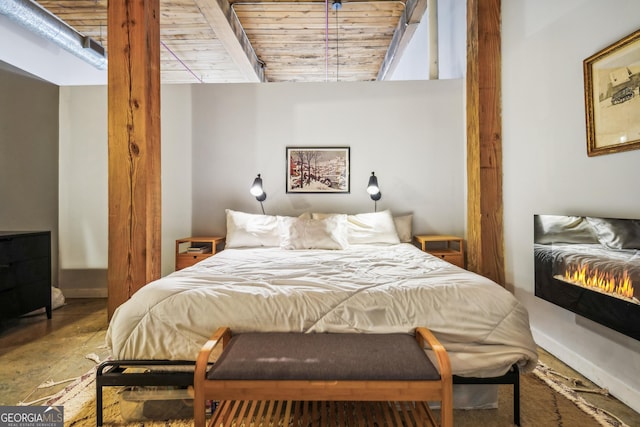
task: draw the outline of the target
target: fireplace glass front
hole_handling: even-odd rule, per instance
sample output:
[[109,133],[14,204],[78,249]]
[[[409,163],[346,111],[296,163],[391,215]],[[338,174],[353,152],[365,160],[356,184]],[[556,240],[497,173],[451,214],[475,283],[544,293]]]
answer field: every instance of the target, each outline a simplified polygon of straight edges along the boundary
[[534,215],[535,295],[541,298],[640,341],[640,220],[551,215]]

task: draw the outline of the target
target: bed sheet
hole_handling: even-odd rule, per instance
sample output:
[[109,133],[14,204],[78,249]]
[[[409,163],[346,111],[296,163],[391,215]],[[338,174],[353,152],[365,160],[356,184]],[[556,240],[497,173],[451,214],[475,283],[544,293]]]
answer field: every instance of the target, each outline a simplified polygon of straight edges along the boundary
[[454,375],[488,377],[502,375],[516,362],[524,372],[532,371],[537,361],[536,346],[531,334],[527,310],[511,293],[487,278],[457,267],[407,244],[352,246],[345,250],[286,250],[277,248],[227,249],[193,266],[176,272],[146,285],[115,311],[107,333],[107,344],[115,359],[159,359],[194,360],[203,343],[220,326],[227,325],[236,333],[259,331],[392,333],[397,332],[413,332],[416,326],[428,326],[448,350]]

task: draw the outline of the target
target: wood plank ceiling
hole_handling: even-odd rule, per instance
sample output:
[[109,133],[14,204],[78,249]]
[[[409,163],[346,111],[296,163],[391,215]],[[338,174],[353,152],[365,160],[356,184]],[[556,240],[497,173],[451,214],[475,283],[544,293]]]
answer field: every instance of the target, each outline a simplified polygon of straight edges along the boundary
[[[185,83],[284,82],[363,81],[382,80],[386,72],[400,55],[402,48],[423,16],[427,6],[427,0],[344,0],[337,11],[332,6],[334,0],[308,1],[285,0],[160,0],[161,83]],[[37,3],[81,33],[101,43],[108,51],[107,28],[107,0],[38,0]]]

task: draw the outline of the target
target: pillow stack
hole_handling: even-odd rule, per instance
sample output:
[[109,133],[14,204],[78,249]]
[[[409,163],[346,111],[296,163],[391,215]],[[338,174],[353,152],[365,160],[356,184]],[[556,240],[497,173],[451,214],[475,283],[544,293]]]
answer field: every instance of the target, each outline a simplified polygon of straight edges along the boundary
[[412,215],[399,216],[394,218],[389,210],[378,212],[352,215],[342,214],[305,213],[298,217],[251,214],[226,209],[227,230],[226,248],[271,247],[280,247],[284,249],[345,249],[350,245],[375,244],[397,244],[411,241],[412,229]]
[[321,219],[307,218],[283,217],[278,217],[280,227],[281,239],[280,247],[284,249],[346,249],[349,243],[346,238],[347,234],[347,215],[335,215]]

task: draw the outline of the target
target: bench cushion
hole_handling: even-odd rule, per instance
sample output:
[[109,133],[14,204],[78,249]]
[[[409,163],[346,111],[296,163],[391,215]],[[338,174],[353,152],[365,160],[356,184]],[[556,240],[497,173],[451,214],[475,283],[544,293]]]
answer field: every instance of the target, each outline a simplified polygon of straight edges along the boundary
[[207,379],[246,380],[438,380],[440,376],[437,370],[420,347],[414,336],[407,334],[391,334],[315,333],[311,334],[297,333],[246,333],[233,336],[221,355],[207,375]]

